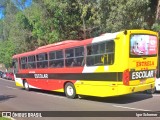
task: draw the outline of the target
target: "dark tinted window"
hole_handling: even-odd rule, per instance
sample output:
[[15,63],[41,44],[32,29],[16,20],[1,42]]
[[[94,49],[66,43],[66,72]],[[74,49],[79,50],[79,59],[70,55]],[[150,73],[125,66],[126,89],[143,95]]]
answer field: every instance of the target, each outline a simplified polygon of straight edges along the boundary
[[56,59],[60,59],[63,58],[63,51],[56,51]]
[[36,68],[35,56],[33,55],[34,56],[29,56],[28,59],[28,68],[33,69],[31,68]]
[[50,52],[49,54],[49,58],[50,60],[55,59],[55,52]]
[[60,51],[53,51],[49,53],[49,66],[52,68],[59,68],[64,67],[64,62],[63,51],[62,50]]
[[43,53],[36,55],[37,59],[37,68],[47,68],[48,66],[48,54],[46,53]]
[[114,63],[114,54],[115,44],[113,40],[112,41],[108,41],[99,43],[92,44],[87,46],[87,66],[95,66],[106,65],[110,65]]
[[48,60],[47,53],[41,53],[43,54],[38,54],[37,57],[37,61],[41,61]]
[[20,62],[21,66],[21,69],[27,69],[28,68],[27,65],[27,57],[22,57]]
[[66,58],[65,62],[67,67],[74,67],[83,66],[84,64],[84,47],[75,47],[77,48],[68,49],[67,48],[65,52]]
[[76,57],[80,56],[84,56],[84,47],[77,47],[79,48],[75,48],[75,55]]
[[74,49],[67,49],[65,53],[66,54],[66,58],[74,57]]

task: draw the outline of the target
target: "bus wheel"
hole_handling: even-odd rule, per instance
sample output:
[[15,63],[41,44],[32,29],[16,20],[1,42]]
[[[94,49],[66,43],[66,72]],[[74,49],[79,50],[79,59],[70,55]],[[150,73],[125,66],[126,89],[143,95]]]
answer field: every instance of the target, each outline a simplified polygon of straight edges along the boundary
[[65,94],[68,98],[72,98],[73,99],[77,97],[75,88],[73,84],[71,83],[67,83],[65,86]]
[[25,82],[24,80],[24,86],[25,90],[29,91],[30,90],[29,85],[26,80]]
[[146,91],[148,94],[154,94],[156,90],[155,86],[153,89],[150,89]]

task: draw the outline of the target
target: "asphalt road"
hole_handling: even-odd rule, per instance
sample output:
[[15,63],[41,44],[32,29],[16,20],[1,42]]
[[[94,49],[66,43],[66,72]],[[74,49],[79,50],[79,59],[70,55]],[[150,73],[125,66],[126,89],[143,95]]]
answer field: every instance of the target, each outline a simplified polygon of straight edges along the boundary
[[[76,111],[118,111],[125,111],[122,113],[127,114],[131,114],[126,111],[138,111],[138,113],[149,111],[160,111],[160,93],[157,93],[152,95],[141,93],[139,93],[127,95],[115,97],[102,98],[92,97],[86,97],[79,99],[67,99],[63,93],[59,93],[44,91],[38,90],[26,91],[21,88],[16,87],[14,82],[9,80],[0,79],[0,111],[73,111],[73,115],[75,110]],[[48,120],[59,119],[64,120],[62,119],[69,120],[77,120],[81,119],[86,120],[90,119],[95,120],[101,120],[101,119],[105,120],[109,119],[116,120],[128,119],[126,120],[136,120],[139,118],[137,117],[105,117],[91,117],[81,116],[77,117],[61,117],[39,118],[17,118],[17,117],[14,119],[21,120]],[[139,119],[151,120],[152,119],[160,119],[157,117],[144,117]],[[92,112],[88,114],[92,115],[97,113]]]

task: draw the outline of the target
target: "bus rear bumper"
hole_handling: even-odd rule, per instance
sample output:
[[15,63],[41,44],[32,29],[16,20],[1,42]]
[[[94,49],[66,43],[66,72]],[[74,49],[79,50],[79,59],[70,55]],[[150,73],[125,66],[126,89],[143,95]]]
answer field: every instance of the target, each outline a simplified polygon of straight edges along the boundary
[[106,86],[99,85],[99,86],[84,85],[76,86],[76,88],[77,94],[82,95],[93,96],[102,97],[106,97],[117,96],[122,95],[129,94],[137,92],[140,92],[154,88],[155,84],[154,82],[151,83],[138,85],[130,86],[126,86],[122,84],[117,85],[113,86],[106,85]]
[[143,84],[142,84],[134,86],[125,86],[123,85],[118,87],[118,95],[128,94],[138,92],[142,92],[146,90],[153,89],[155,86],[155,82],[151,82],[153,83]]

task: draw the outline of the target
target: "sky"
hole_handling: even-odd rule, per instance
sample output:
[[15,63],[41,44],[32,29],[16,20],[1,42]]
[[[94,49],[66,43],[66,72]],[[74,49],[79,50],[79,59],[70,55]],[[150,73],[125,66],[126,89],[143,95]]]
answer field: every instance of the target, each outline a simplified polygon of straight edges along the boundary
[[[26,1],[25,4],[25,8],[30,6],[32,4],[32,0],[24,0]],[[22,10],[24,9],[19,6],[16,7],[20,7],[18,8]],[[19,2],[23,0],[18,0]],[[14,1],[16,0],[11,0]]]
[[[4,7],[0,5],[0,19],[4,18],[3,11],[5,8]],[[25,5],[25,7],[29,7],[32,3],[32,0],[26,0]],[[20,7],[19,8],[20,10],[24,10]],[[17,1],[21,1],[23,0],[19,0]],[[12,0],[13,2],[15,1],[13,0]],[[18,7],[18,6],[17,5],[17,7]]]
[[4,9],[1,5],[0,7],[0,19],[4,17],[3,12]]

